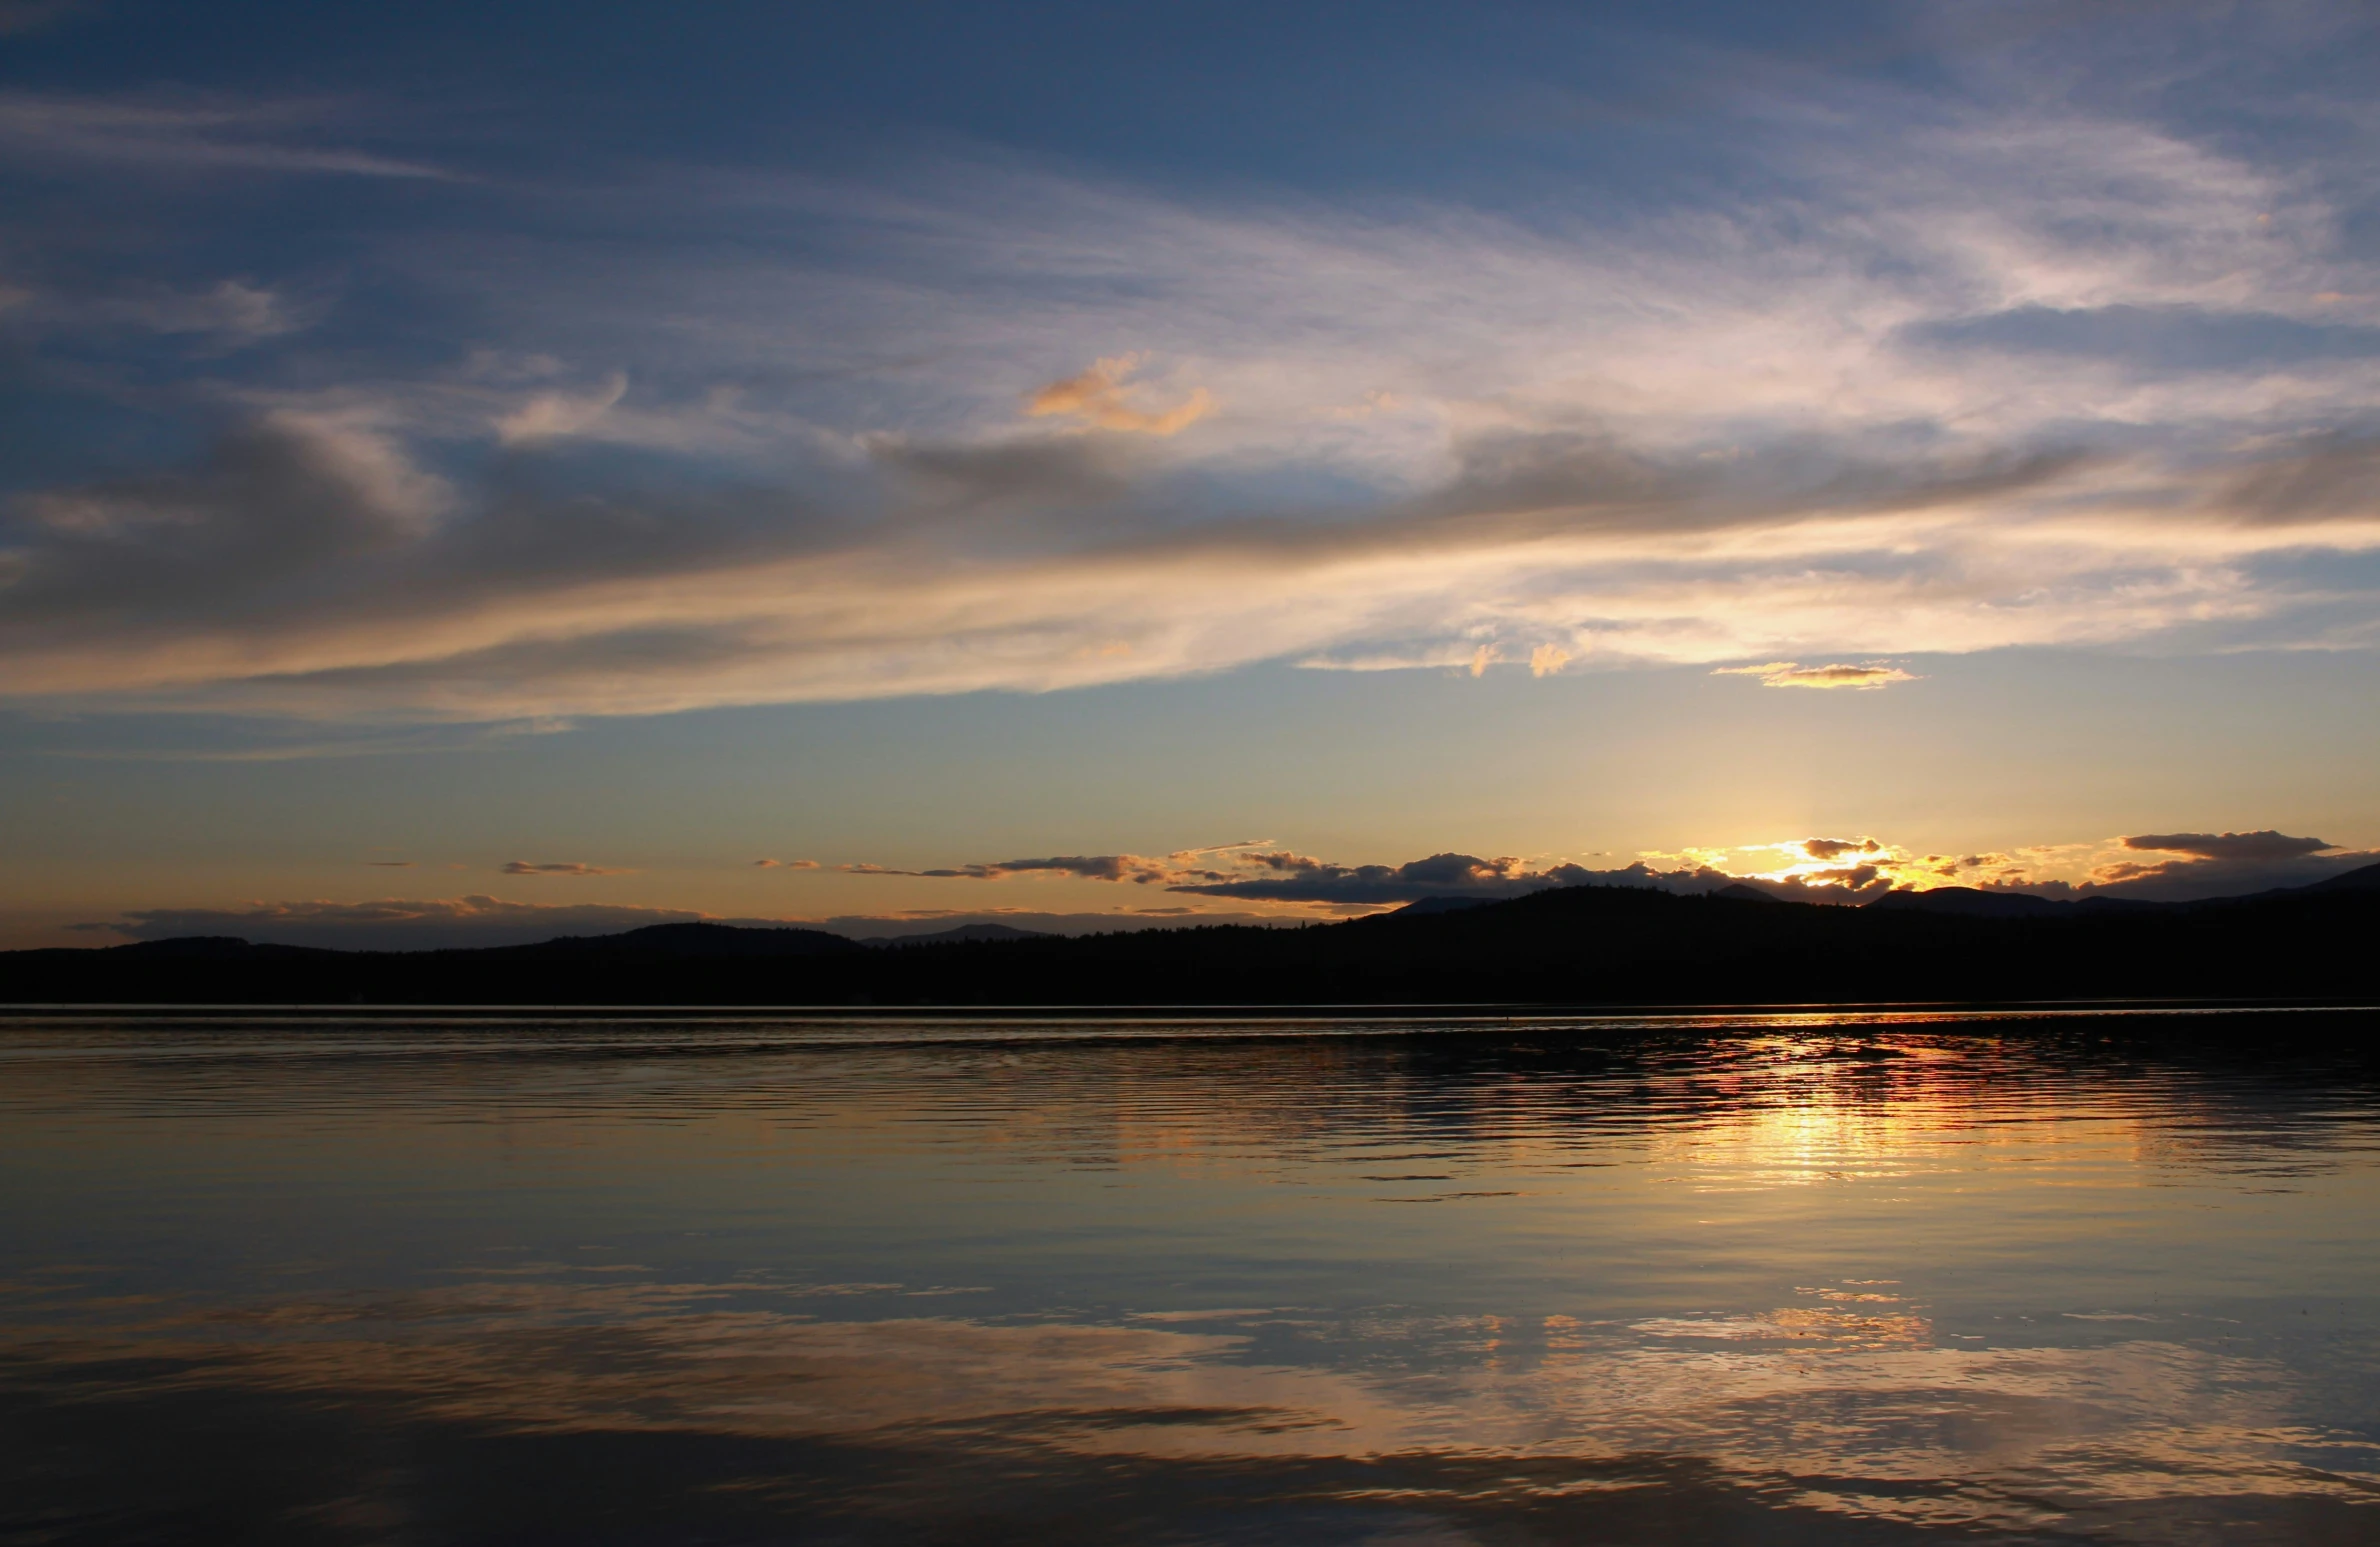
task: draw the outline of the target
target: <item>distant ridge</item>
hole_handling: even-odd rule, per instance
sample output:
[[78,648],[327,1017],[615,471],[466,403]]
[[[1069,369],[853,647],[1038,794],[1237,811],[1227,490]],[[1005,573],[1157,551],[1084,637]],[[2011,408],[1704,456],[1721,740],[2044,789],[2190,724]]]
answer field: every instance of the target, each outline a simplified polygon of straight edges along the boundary
[[[2293,896],[2380,890],[2380,862],[2297,887],[2272,889],[2251,894],[2184,901],[2156,901],[2091,893],[2077,899],[2052,899],[2014,890],[1945,887],[1919,891],[1898,889],[1873,900],[1868,907],[1985,917],[2025,917],[2067,909],[2104,910],[2161,910],[2215,906]],[[1732,895],[1751,890],[1738,884],[1715,895]]]
[[1481,906],[1483,902],[1495,900],[1452,896],[1425,896],[1396,910],[1395,916],[1424,916],[1464,910]]
[[1032,930],[990,922],[978,922],[927,933],[905,935],[861,937],[856,943],[867,946],[909,947],[926,944],[964,942],[999,942],[1059,938],[1049,932]]
[[512,947],[394,953],[256,946],[225,938],[174,940],[98,949],[0,952],[0,1002],[769,1005],[1729,1004],[2027,1001],[2106,998],[2325,998],[2380,1002],[2380,866],[2304,888],[2189,904],[2064,903],[1980,890],[1893,895],[1865,908],[1810,904],[1767,896],[1682,896],[1645,888],[1578,886],[1460,907],[1418,909],[1293,930],[1234,924],[1060,938],[1003,926],[968,926],[875,949],[824,931],[690,923]]
[[647,926],[615,935],[590,937],[568,936],[510,950],[580,955],[591,952],[641,954],[663,959],[741,958],[781,958],[850,952],[859,948],[855,942],[832,932],[794,927],[769,928],[682,921]]
[[2317,893],[2380,891],[2380,862],[2336,875],[2296,890]]
[[141,941],[110,949],[130,953],[137,953],[144,958],[247,959],[277,955],[346,954],[325,948],[253,943],[243,938],[222,936],[183,936],[153,941]]
[[2073,905],[2024,893],[1961,887],[1946,887],[1922,891],[1894,890],[1866,905],[1870,908],[1989,918],[2038,917]]

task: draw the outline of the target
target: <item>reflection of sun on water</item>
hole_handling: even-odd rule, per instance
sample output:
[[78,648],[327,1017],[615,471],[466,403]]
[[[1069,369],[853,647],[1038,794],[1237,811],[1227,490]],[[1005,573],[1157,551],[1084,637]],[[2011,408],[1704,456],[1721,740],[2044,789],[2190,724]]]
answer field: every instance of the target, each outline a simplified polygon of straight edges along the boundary
[[1977,1049],[1918,1037],[1844,1038],[1840,1023],[1812,1015],[1811,1026],[1836,1036],[1771,1036],[1747,1043],[1754,1067],[1725,1080],[1705,1081],[1711,1101],[1686,1121],[1651,1127],[1645,1140],[1648,1159],[1670,1170],[1667,1179],[1701,1193],[1918,1181],[1941,1182],[1993,1171],[2021,1151],[2026,1159],[2062,1163],[2028,1175],[2033,1182],[2052,1183],[2075,1169],[2134,1163],[2144,1139],[2134,1113],[2100,1104],[2083,1112],[2074,1092],[2039,1083],[1995,1081],[1977,1067]]

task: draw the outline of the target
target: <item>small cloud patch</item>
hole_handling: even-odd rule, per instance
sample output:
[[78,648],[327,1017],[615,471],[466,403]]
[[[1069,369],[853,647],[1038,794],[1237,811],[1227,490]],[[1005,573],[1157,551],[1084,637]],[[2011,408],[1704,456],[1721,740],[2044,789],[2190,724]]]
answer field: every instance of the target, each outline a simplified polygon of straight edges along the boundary
[[1921,679],[1891,664],[1874,662],[1858,664],[1837,663],[1805,667],[1788,661],[1715,669],[1713,675],[1738,675],[1758,677],[1765,688],[1876,689]]
[[495,427],[500,442],[508,446],[564,438],[582,433],[600,422],[627,395],[628,377],[616,371],[592,392],[579,397],[564,393],[537,394],[519,409],[496,420]]
[[596,876],[634,873],[626,870],[596,866],[578,862],[550,862],[542,863],[513,860],[500,867],[502,874],[518,876],[552,875],[575,876]]
[[1025,412],[1032,417],[1066,416],[1094,428],[1169,437],[1207,415],[1215,405],[1212,395],[1203,387],[1194,389],[1188,397],[1167,410],[1142,407],[1142,390],[1131,381],[1143,358],[1137,354],[1100,359],[1079,375],[1047,384],[1026,397]]
[[769,869],[780,868],[792,870],[816,870],[821,868],[819,862],[809,859],[799,859],[786,861],[770,858],[760,858],[751,863],[756,868]]

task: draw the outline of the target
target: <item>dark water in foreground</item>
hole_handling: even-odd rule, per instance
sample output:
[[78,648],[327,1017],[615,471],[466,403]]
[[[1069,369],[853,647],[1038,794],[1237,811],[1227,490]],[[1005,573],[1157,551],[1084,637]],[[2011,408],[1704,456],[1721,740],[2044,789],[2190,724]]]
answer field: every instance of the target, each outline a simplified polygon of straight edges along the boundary
[[0,1021],[0,1542],[1554,1543],[2380,1542],[2380,1065],[2367,1056],[2380,1016],[1865,1021],[1814,1015],[1671,1030],[1612,1022],[1130,1025],[817,1021]]

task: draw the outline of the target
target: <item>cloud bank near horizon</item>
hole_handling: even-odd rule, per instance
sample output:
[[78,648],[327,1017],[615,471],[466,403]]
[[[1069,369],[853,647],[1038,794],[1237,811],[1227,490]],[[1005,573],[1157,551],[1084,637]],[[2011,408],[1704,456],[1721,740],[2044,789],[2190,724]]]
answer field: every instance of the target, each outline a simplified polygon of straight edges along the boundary
[[1961,886],[2071,900],[2094,896],[2180,902],[2300,885],[2380,862],[2380,851],[2347,851],[2320,839],[2264,831],[2126,836],[2095,845],[2043,846],[2005,854],[1916,855],[1871,837],[1807,839],[1648,857],[1606,868],[1444,852],[1399,865],[1341,864],[1254,843],[1181,851],[1169,856],[1072,856],[908,870],[869,865],[835,866],[846,874],[919,877],[986,883],[1080,880],[1147,888],[1196,900],[1084,911],[1014,905],[937,907],[805,917],[722,917],[699,911],[620,904],[536,904],[477,894],[445,899],[320,900],[235,907],[130,910],[115,920],[72,926],[84,933],[137,941],[200,935],[235,936],[257,942],[355,949],[414,950],[530,943],[565,935],[615,933],[659,923],[716,922],[751,927],[811,927],[865,939],[921,934],[970,923],[996,923],[1060,934],[1219,924],[1283,925],[1379,912],[1430,898],[1489,902],[1578,885],[1642,887],[1692,895],[1745,886],[1783,900],[1857,906],[1897,889]]
[[1500,900],[1563,885],[1642,886],[1692,894],[1745,885],[1783,899],[1830,903],[1863,903],[1892,890],[1956,886],[2066,898],[2096,896],[2177,902],[2305,884],[2380,860],[2380,851],[2353,851],[2317,838],[2263,831],[2129,835],[2094,844],[2049,845],[1979,855],[1919,854],[1871,837],[1826,837],[1642,855],[1626,864],[1606,867],[1443,852],[1399,865],[1343,864],[1258,843],[1156,857],[1126,854],[1015,860],[903,871],[863,864],[837,866],[843,873],[992,881],[1051,876],[1149,886],[1186,895],[1356,913],[1433,898]]
[[[494,721],[1005,689],[1039,691],[1292,662],[1319,669],[1582,670],[1668,663],[1743,672],[1772,687],[1924,690],[1895,660],[2021,646],[2368,649],[2380,643],[2380,260],[2361,236],[2379,125],[2353,101],[2255,98],[2273,132],[2154,111],[2131,89],[2084,92],[2017,42],[1957,59],[1955,90],[1815,80],[1794,100],[1750,95],[1721,114],[1731,193],[1509,212],[1437,194],[1387,203],[1183,195],[989,155],[910,161],[865,184],[762,168],[615,169],[517,202],[512,224],[491,227],[469,177],[423,158],[348,147],[333,107],[0,93],[0,161],[23,178],[103,178],[130,210],[208,230],[279,185],[406,199],[415,223],[358,263],[201,273],[150,247],[79,251],[32,216],[10,220],[0,333],[92,418],[165,415],[202,449],[128,470],[20,482],[0,517],[0,644],[12,703],[392,720]],[[2277,67],[2326,44],[2321,7],[2263,41]]]

